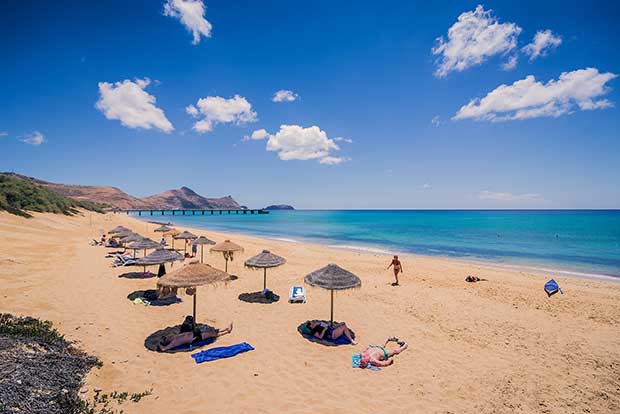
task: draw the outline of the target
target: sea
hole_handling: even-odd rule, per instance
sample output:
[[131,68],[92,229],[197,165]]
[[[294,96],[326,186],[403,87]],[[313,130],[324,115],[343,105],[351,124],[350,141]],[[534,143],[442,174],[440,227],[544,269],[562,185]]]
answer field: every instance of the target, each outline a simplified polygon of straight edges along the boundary
[[268,214],[227,214],[203,215],[198,211],[195,216],[189,212],[183,215],[166,212],[164,216],[143,214],[140,219],[171,223],[180,228],[184,226],[203,229],[207,238],[209,230],[244,233],[289,242],[310,242],[323,244],[335,249],[347,249],[389,254],[410,253],[421,255],[447,257],[556,274],[613,278],[620,281],[620,210],[296,210],[292,211],[272,211]]

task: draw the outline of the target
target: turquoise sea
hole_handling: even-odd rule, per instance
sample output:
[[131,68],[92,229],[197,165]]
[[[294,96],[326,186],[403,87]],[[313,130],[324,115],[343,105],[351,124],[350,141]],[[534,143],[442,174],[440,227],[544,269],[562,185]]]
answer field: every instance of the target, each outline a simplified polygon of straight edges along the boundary
[[459,210],[299,210],[294,211],[272,211],[266,215],[190,215],[141,215],[141,219],[171,222],[180,227],[186,226],[204,229],[208,237],[208,230],[239,232],[290,241],[307,241],[325,244],[338,248],[355,249],[391,253],[409,253],[486,261],[522,267],[533,267],[550,271],[562,271],[578,274],[620,277],[620,210]]

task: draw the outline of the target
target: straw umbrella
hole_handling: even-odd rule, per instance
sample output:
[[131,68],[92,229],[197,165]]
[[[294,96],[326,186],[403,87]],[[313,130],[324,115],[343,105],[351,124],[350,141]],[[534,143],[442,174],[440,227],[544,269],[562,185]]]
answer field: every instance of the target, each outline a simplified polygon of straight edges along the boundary
[[229,240],[225,240],[225,241],[218,244],[214,246],[209,250],[212,252],[222,252],[226,262],[225,269],[227,273],[227,265],[229,258],[232,262],[233,258],[234,252],[243,252],[244,248],[234,243]]
[[155,249],[161,246],[160,245],[160,244],[150,239],[146,238],[142,238],[142,239],[134,242],[128,245],[127,248],[135,250],[134,251],[134,257],[135,255],[135,251],[138,250],[144,250],[144,256],[146,256],[146,250],[149,249]]
[[194,324],[196,324],[196,287],[208,284],[213,284],[228,280],[229,276],[227,273],[212,267],[210,265],[201,263],[195,261],[172,272],[167,274],[160,279],[157,284],[161,287],[178,288],[187,288],[186,293],[193,295],[193,316]]
[[119,233],[123,231],[130,231],[129,229],[123,226],[118,226],[113,229],[109,231],[108,230],[108,234],[112,234]]
[[171,229],[163,233],[164,236],[171,236],[171,241],[172,247],[174,250],[174,236],[175,236],[181,233],[177,230],[173,228],[169,228]]
[[348,271],[334,264],[330,264],[309,274],[304,277],[305,282],[314,287],[319,287],[330,290],[331,294],[331,303],[330,324],[333,324],[333,314],[334,290],[341,290],[361,287],[361,281],[359,277]]
[[154,232],[160,232],[165,233],[173,229],[167,225],[161,225],[161,226],[155,229],[154,228]]
[[[198,236],[197,236],[192,233],[188,231],[184,231],[180,233],[174,236],[173,235],[173,239],[184,239],[185,241],[189,240],[193,240],[198,238]],[[186,255],[187,251],[187,243],[185,243],[184,252]]]
[[159,248],[158,249],[141,258],[137,259],[135,265],[142,265],[146,273],[146,266],[160,265],[167,263],[172,263],[175,261],[183,260],[184,258],[181,254],[174,250]]
[[266,288],[266,272],[267,268],[277,267],[285,263],[287,261],[284,258],[274,254],[267,250],[263,250],[261,253],[245,261],[245,266],[252,268],[264,269],[264,291]]
[[200,245],[201,247],[201,256],[200,263],[203,263],[203,251],[204,245],[214,245],[217,243],[209,239],[204,236],[200,236],[191,243],[193,245]]

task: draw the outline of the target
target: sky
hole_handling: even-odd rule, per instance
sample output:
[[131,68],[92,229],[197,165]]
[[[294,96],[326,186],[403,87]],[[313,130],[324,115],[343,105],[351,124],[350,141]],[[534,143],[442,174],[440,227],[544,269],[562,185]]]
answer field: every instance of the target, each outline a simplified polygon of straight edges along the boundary
[[620,52],[620,1],[367,2],[363,1],[282,1],[148,0],[85,2],[7,0],[0,7],[0,171],[12,171],[59,183],[115,186],[135,196],[146,196],[185,185],[208,197],[230,195],[251,208],[284,202],[299,208],[413,208],[620,208]]

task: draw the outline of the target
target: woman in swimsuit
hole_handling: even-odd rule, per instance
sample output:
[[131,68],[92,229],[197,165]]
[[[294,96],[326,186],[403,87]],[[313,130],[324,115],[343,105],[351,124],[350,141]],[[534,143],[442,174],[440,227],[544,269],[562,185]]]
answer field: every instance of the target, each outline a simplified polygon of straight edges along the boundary
[[304,333],[308,336],[313,336],[319,339],[324,340],[322,339],[333,341],[344,335],[353,345],[357,345],[355,341],[352,337],[351,332],[344,322],[335,324],[330,327],[329,324],[310,321],[305,324],[303,328]]
[[394,275],[395,277],[395,282],[391,285],[395,286],[399,285],[398,274],[402,272],[403,272],[402,265],[400,261],[399,260],[397,255],[395,255],[392,261],[388,267],[387,269],[388,269],[393,266]]
[[[365,368],[371,365],[379,367],[385,367],[394,363],[393,357],[404,351],[408,346],[406,342],[400,341],[396,338],[388,338],[383,345],[369,345],[367,349],[361,353],[360,367]],[[399,348],[392,350],[388,350],[387,346],[389,342],[396,342],[399,346]]]
[[182,345],[186,345],[202,341],[211,338],[216,338],[231,333],[233,328],[232,321],[229,326],[223,329],[219,329],[205,326],[196,327],[193,331],[180,333],[171,337],[164,337],[159,345],[159,351],[167,351]]

